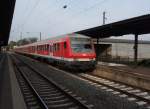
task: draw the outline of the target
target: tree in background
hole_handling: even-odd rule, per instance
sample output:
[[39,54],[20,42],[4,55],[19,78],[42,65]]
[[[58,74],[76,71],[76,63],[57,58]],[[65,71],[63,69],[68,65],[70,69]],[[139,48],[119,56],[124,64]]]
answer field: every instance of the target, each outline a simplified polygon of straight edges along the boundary
[[32,43],[37,42],[38,39],[35,37],[31,37],[33,38],[25,38],[18,41],[17,42],[18,47],[20,45],[24,45]]
[[25,38],[20,40],[16,42],[14,41],[10,41],[7,47],[8,49],[12,49],[16,46],[24,45],[32,43],[37,42],[38,39],[35,37],[31,37],[33,38]]
[[10,48],[8,49],[13,49],[15,45],[16,46],[17,46],[17,42],[13,41],[10,41],[8,47]]

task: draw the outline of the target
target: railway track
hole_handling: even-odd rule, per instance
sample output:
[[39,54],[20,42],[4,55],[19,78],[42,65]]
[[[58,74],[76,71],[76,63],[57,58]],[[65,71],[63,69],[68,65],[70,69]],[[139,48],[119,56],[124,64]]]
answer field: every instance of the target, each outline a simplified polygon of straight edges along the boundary
[[23,62],[15,57],[12,57],[12,59],[14,66],[16,74],[17,79],[19,83],[20,87],[24,97],[25,103],[26,101],[27,108],[32,109],[89,109],[93,108],[93,105],[86,104],[88,103],[80,97],[79,97],[72,92],[68,89],[59,85],[53,81],[49,79],[45,76],[43,75],[34,68]]
[[78,74],[78,77],[82,79],[84,81],[88,82],[90,84],[100,88],[101,89],[111,93],[115,95],[119,95],[117,96],[128,99],[128,101],[132,101],[137,103],[139,106],[143,106],[147,108],[148,109],[150,109],[150,92],[148,91],[143,90],[133,87],[123,84],[116,82],[106,79],[93,75],[89,74],[81,73],[82,74]]
[[[84,73],[80,73],[76,75],[74,74],[72,74],[78,77],[82,80],[89,83],[89,84],[94,85],[97,87],[99,87],[101,89],[111,93],[115,95],[117,95],[122,98],[126,98],[129,101],[137,103],[137,105],[142,106],[143,106],[147,109],[150,109],[150,91],[148,90],[143,89],[136,87],[121,83],[122,82],[119,82],[108,79],[98,76],[90,74]],[[67,72],[59,69],[52,66],[49,67],[56,69],[54,70],[63,71],[65,73],[71,74]]]
[[[89,83],[90,84],[103,90],[109,92],[122,98],[124,98],[128,100],[130,103],[130,101],[133,102],[138,103],[136,104],[145,108],[143,109],[150,109],[150,92],[146,90],[141,89],[134,87],[121,83],[120,83],[107,79],[94,75],[82,73],[76,75],[72,74],[80,79],[84,81]],[[53,68],[56,70],[61,71],[65,73],[66,73],[68,72],[59,69],[52,66],[50,67]],[[69,72],[68,74],[70,74]]]

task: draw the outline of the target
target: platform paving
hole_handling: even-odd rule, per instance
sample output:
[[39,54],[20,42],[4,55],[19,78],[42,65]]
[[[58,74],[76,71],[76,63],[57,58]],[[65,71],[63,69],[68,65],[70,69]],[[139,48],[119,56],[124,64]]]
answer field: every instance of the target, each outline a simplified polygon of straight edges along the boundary
[[22,95],[20,91],[20,89],[17,82],[14,71],[12,64],[10,60],[10,56],[9,58],[8,54],[5,53],[1,55],[4,55],[4,58],[0,64],[0,109],[26,109]]
[[[5,56],[3,60],[1,61],[0,66],[0,109],[12,109],[13,106],[12,101],[11,87],[10,78],[8,66],[8,60],[6,56]],[[5,55],[7,54],[2,54]]]
[[[100,63],[98,64],[96,70],[92,72],[92,74],[100,76],[106,78],[116,81],[117,81],[130,85],[141,88],[148,90],[150,90],[150,68],[143,67],[139,66],[141,67],[136,67],[119,64],[111,63],[102,62],[98,62]],[[126,79],[123,78],[126,77]]]

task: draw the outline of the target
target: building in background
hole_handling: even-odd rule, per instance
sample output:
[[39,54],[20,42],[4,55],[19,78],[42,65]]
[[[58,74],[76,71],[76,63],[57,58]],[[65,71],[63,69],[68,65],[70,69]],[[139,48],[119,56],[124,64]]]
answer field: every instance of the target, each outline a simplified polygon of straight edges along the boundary
[[[133,40],[117,39],[112,39],[108,38],[110,39],[101,39],[99,40],[99,44],[96,44],[96,39],[94,39],[95,47],[96,52],[98,57],[98,60],[103,61],[128,61],[126,62],[131,61],[133,61],[134,57],[134,42]],[[149,59],[150,59],[150,41],[139,41],[138,48],[138,60]]]

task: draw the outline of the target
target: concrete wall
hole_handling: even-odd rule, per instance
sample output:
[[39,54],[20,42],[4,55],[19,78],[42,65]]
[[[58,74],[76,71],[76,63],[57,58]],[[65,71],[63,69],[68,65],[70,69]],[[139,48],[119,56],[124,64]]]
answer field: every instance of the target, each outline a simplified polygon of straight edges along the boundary
[[[112,56],[117,57],[115,56],[119,56],[129,58],[133,58],[134,56],[134,52],[133,48],[134,44],[126,43],[111,43],[99,42],[102,44],[112,44],[112,51],[111,52]],[[138,47],[138,56],[139,60],[141,58],[147,58],[145,59],[150,58],[150,44],[139,44]]]

